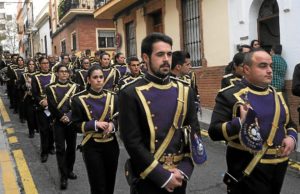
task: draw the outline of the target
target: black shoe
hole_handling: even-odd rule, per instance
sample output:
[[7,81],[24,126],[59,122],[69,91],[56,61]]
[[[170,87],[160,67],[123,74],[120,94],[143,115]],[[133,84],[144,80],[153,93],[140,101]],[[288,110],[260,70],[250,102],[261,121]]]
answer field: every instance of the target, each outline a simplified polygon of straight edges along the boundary
[[39,133],[39,130],[35,129],[35,133]]
[[34,138],[34,134],[29,134],[29,138]]
[[48,155],[47,154],[43,154],[42,156],[41,154],[41,162],[44,163],[47,161],[48,157]]
[[56,153],[54,148],[53,148],[49,150],[49,154],[54,155]]
[[13,114],[17,114],[18,112],[19,111],[15,110],[14,109]]
[[25,123],[25,120],[24,119],[20,119],[21,124],[22,123]]
[[63,190],[67,189],[67,187],[68,183],[67,178],[63,177],[61,177],[60,184],[60,189]]
[[68,178],[73,180],[77,179],[77,175],[73,172],[71,172],[68,174]]

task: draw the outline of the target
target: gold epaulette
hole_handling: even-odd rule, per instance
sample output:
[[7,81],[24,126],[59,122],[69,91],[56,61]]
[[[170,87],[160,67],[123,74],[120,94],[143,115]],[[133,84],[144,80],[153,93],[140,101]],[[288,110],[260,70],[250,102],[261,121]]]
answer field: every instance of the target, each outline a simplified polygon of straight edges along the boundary
[[187,81],[176,77],[170,76],[170,79],[174,81],[178,81],[186,85],[190,85],[188,81],[187,83]]
[[121,85],[123,86],[119,89],[122,90],[126,87],[132,84],[141,79],[143,78],[141,76],[137,78],[132,81],[127,83],[123,85]]
[[234,74],[231,73],[224,75],[223,78],[227,78],[233,75]]
[[85,90],[77,92],[78,93],[75,93],[73,97],[77,96],[85,92],[86,92],[86,88]]
[[219,93],[224,91],[235,86],[236,85],[232,84],[228,86],[224,88],[223,88],[218,91]]
[[108,92],[113,94],[116,95],[116,92],[110,90],[104,89],[102,90],[107,93],[108,93]]

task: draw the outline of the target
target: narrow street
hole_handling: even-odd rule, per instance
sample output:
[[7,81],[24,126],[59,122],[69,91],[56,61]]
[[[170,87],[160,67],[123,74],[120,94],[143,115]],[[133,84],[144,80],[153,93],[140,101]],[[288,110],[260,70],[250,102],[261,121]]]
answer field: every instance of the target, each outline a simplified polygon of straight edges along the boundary
[[[11,122],[4,122],[2,117],[2,130],[6,130],[8,128],[13,128],[15,132],[11,134],[4,133],[9,137],[16,136],[17,142],[14,143],[10,141],[10,154],[15,150],[23,150],[25,160],[31,174],[34,185],[39,193],[44,194],[56,194],[63,193],[74,194],[89,193],[89,185],[85,168],[82,158],[81,153],[77,151],[76,161],[74,171],[78,176],[78,180],[69,180],[68,189],[62,192],[59,188],[59,179],[55,155],[49,155],[48,161],[45,164],[40,162],[39,152],[40,146],[39,134],[36,134],[33,139],[28,138],[28,131],[26,123],[22,124],[19,122],[18,115],[13,113],[8,107],[8,102],[3,85],[0,88],[1,98],[5,106],[10,118]],[[204,137],[205,144],[207,149],[208,156],[208,160],[202,167],[196,167],[192,177],[188,185],[187,194],[213,194],[226,193],[226,188],[222,181],[223,174],[226,169],[225,160],[225,145],[220,142],[212,142],[208,137]],[[123,168],[125,160],[128,156],[121,141],[120,142],[120,150],[119,165],[115,189],[115,194],[120,194],[129,193],[129,188],[125,179]],[[300,177],[299,171],[289,168],[286,177],[282,192],[284,194],[295,194],[299,193],[300,187],[299,183]],[[28,179],[28,177],[21,177],[20,168],[16,167],[17,183],[21,190],[21,193],[28,193],[30,192],[25,192],[24,179]],[[78,144],[80,143],[82,136],[78,134],[77,139]],[[16,161],[12,160],[14,166]]]

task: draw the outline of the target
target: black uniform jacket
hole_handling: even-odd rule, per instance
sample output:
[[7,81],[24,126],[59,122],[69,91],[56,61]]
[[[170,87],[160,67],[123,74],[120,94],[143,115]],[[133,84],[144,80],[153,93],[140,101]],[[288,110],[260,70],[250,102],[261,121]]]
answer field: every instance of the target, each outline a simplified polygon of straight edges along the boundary
[[259,126],[260,135],[264,143],[268,138],[271,130],[275,112],[275,100],[274,95],[278,96],[280,107],[279,118],[277,128],[273,140],[273,144],[260,161],[262,163],[280,163],[289,159],[286,157],[280,157],[275,149],[282,145],[282,141],[287,135],[292,137],[297,142],[297,132],[295,123],[291,120],[289,110],[281,92],[274,94],[270,86],[266,88],[262,88],[252,85],[244,79],[242,81],[235,85],[225,88],[219,92],[216,98],[216,104],[214,108],[209,129],[209,136],[216,141],[224,140],[227,142],[227,146],[236,149],[245,151],[249,150],[245,146],[240,144],[240,130],[242,126],[239,117],[239,103],[249,103],[250,105],[256,113],[257,122]]
[[[112,92],[106,90],[102,90],[99,93],[89,88],[88,89],[78,93],[73,97],[71,105],[72,111],[72,121],[75,126],[78,133],[85,133],[83,134],[92,133],[102,133],[102,129],[96,129],[95,121],[104,121],[108,122],[112,121],[115,125],[115,129],[117,129],[116,115],[118,111],[117,102],[117,96]],[[103,139],[102,137],[98,138]]]
[[54,119],[59,120],[65,115],[71,120],[71,115],[70,113],[71,109],[70,100],[73,95],[79,91],[79,86],[75,83],[68,81],[66,83],[62,83],[58,81],[55,81],[57,82],[51,84],[46,87],[46,92],[48,103],[49,110],[54,118]]
[[[188,143],[185,143],[184,138],[185,137],[180,127],[190,125],[192,130],[199,130],[199,125],[196,114],[193,97],[193,92],[191,88],[178,81],[171,81],[169,77],[165,79],[160,79],[149,74],[144,75],[146,76],[137,79],[121,89],[119,96],[119,105],[120,109],[119,122],[121,137],[133,163],[133,171],[140,177],[154,182],[157,186],[162,187],[170,177],[171,173],[167,170],[168,166],[164,160],[168,156],[183,156],[175,166],[185,174],[187,178],[190,177],[193,170],[193,164],[190,157],[190,151]],[[175,127],[175,132],[168,145],[163,142],[169,132],[171,127]],[[162,144],[167,147],[161,157],[156,160],[155,155]],[[183,85],[184,100],[181,100],[178,94],[180,91],[179,84]],[[181,102],[183,106],[181,113],[177,114],[178,106]],[[178,117],[178,122],[175,121]]]

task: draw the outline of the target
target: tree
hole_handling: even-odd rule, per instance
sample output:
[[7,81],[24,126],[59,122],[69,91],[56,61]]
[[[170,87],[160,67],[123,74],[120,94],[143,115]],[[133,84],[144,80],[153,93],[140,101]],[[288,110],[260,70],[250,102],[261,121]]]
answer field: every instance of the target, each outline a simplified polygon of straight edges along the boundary
[[3,50],[8,50],[12,53],[17,53],[18,51],[18,36],[17,38],[18,33],[16,20],[15,18],[11,20],[6,20],[6,24],[5,29],[1,34],[0,32],[0,44],[3,45]]

